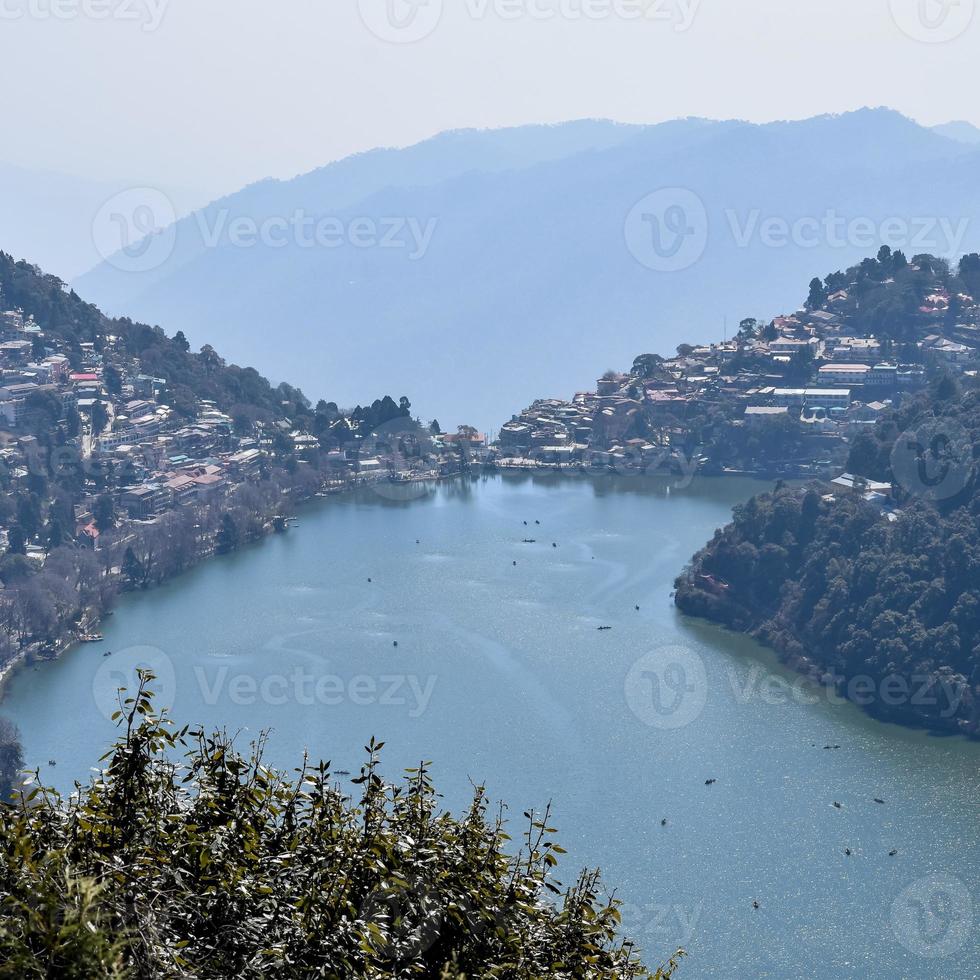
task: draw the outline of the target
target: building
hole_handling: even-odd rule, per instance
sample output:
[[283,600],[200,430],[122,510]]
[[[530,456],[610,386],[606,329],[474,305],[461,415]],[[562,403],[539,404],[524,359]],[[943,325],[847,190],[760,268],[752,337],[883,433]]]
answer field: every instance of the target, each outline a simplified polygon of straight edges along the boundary
[[897,383],[899,387],[908,389],[923,387],[926,383],[926,375],[923,368],[912,365],[907,365],[898,367],[897,374]]
[[801,408],[805,405],[814,407],[833,408],[847,408],[851,401],[851,393],[849,389],[837,388],[822,388],[788,389],[777,388],[772,390],[772,398],[777,406]]
[[866,386],[873,387],[896,387],[898,379],[898,368],[896,364],[880,363],[872,367],[865,381]]
[[891,483],[878,482],[849,473],[844,473],[832,481],[832,485],[839,489],[860,494],[863,496],[872,495],[890,496],[893,488]]
[[853,363],[835,363],[822,366],[818,372],[818,379],[821,385],[835,386],[840,385],[854,386],[865,384],[871,368],[869,365]]
[[597,392],[600,397],[614,395],[630,380],[630,375],[613,373],[609,376],[605,376],[597,381]]
[[771,353],[776,354],[796,354],[808,348],[812,349],[815,348],[817,341],[810,339],[798,339],[787,337],[779,337],[769,342],[768,346]]
[[528,423],[514,420],[506,423],[502,426],[499,435],[499,441],[502,451],[512,451],[521,452],[529,449],[534,428]]
[[837,339],[829,352],[829,358],[836,361],[847,362],[874,362],[881,356],[881,346],[879,341],[874,338],[865,338],[843,337]]
[[789,409],[785,406],[778,407],[768,406],[749,406],[745,412],[745,418],[746,424],[753,428],[757,428],[769,423],[772,420],[789,417]]
[[974,359],[975,351],[966,345],[943,339],[932,345],[931,349],[941,361],[950,366],[959,366]]
[[812,322],[823,327],[831,327],[840,323],[841,319],[839,315],[821,310],[816,310],[808,314],[808,319]]
[[170,505],[172,501],[171,491],[164,485],[152,483],[146,483],[122,492],[120,496],[120,504],[132,519],[147,519],[165,511]]
[[194,502],[198,495],[198,485],[194,479],[184,474],[179,474],[164,482],[165,487],[170,491],[174,506],[183,506]]
[[133,391],[136,396],[140,398],[150,398],[155,399],[159,393],[166,388],[166,380],[146,375],[138,375],[132,382]]
[[45,358],[41,363],[49,368],[53,382],[61,383],[66,381],[70,371],[70,363],[68,358],[63,355],[52,355]]
[[8,425],[12,427],[17,427],[20,423],[25,410],[26,402],[22,399],[9,399],[0,401],[0,418]]
[[227,460],[229,470],[235,477],[244,480],[256,479],[260,477],[263,454],[259,449],[246,449],[230,455]]
[[30,341],[22,340],[12,340],[0,344],[0,363],[4,363],[14,365],[27,363],[30,357],[33,345]]

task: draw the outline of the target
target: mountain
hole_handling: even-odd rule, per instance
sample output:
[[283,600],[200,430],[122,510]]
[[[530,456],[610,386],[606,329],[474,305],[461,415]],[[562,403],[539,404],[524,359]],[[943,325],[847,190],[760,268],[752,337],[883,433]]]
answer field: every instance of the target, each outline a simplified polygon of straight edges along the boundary
[[951,139],[963,143],[973,145],[980,145],[980,129],[968,122],[962,121],[953,121],[948,123],[932,127],[932,131]]
[[[418,410],[443,422],[498,426],[513,407],[541,394],[564,395],[594,382],[596,365],[630,364],[637,351],[669,354],[680,341],[721,339],[726,315],[766,316],[797,301],[799,280],[816,268],[846,267],[885,241],[912,254],[977,249],[980,233],[970,222],[980,206],[980,151],[929,130],[890,110],[870,110],[762,125],[689,119],[640,128],[596,122],[500,131],[447,133],[405,150],[381,150],[353,157],[289,182],[261,182],[184,220],[174,230],[173,253],[148,272],[127,271],[126,256],[81,278],[77,287],[105,307],[183,330],[194,344],[215,343],[239,361],[260,363],[275,375],[295,379],[312,398],[327,390],[349,401],[366,389],[412,389]],[[326,217],[349,237],[344,247],[306,246],[282,226],[298,209],[309,222]],[[251,245],[233,218],[278,219],[273,244]],[[402,247],[380,247],[385,219],[397,219]]]
[[[99,181],[64,173],[30,169],[0,162],[0,239],[13,254],[27,257],[66,280],[79,276],[103,260],[93,240],[93,223],[105,203],[133,186],[133,181],[115,180]],[[168,186],[164,191],[178,215],[186,214],[207,200],[206,193]]]

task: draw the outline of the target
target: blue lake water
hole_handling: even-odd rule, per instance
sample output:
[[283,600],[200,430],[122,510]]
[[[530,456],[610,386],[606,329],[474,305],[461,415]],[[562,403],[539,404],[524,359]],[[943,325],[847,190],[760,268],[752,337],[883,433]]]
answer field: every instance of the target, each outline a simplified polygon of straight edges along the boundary
[[387,774],[429,759],[448,808],[461,809],[478,780],[515,815],[553,800],[569,881],[581,866],[598,866],[624,903],[624,924],[655,965],[680,945],[690,951],[681,978],[980,978],[980,745],[881,725],[854,708],[814,695],[755,643],[679,616],[670,601],[673,579],[690,556],[728,519],[732,506],[765,486],[748,480],[698,480],[686,489],[646,480],[595,481],[499,476],[439,486],[413,502],[395,502],[369,492],[307,508],[296,528],[225,559],[214,560],[155,592],[125,598],[105,628],[105,643],[80,647],[58,662],[22,671],[11,680],[0,710],[20,727],[30,763],[61,790],[84,778],[112,739],[112,693],[141,662],[154,665],[162,695],[179,721],[226,727],[246,741],[270,728],[269,761],[292,768],[304,749],[356,774],[371,735],[383,740]]

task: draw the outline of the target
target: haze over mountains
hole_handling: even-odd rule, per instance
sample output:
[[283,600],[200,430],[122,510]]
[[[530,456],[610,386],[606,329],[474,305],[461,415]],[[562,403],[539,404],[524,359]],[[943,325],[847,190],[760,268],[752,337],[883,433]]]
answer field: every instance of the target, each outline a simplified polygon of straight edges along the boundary
[[[104,259],[93,240],[93,223],[103,206],[121,192],[133,187],[133,181],[117,179],[97,180],[73,174],[33,169],[0,161],[0,242],[8,253],[27,260],[66,280],[70,280],[91,269]],[[185,215],[208,200],[207,193],[171,186],[164,190],[177,215]]]
[[954,121],[932,127],[932,131],[954,140],[969,144],[980,145],[980,129],[967,121]]
[[195,347],[207,343],[277,379],[297,383],[314,399],[327,392],[351,400],[366,389],[408,394],[424,417],[494,428],[531,399],[591,387],[599,369],[628,366],[639,352],[671,352],[681,341],[718,339],[743,316],[769,316],[800,303],[799,282],[855,262],[885,242],[908,253],[955,254],[980,248],[980,150],[962,127],[933,132],[889,110],[865,110],[847,115],[764,125],[689,119],[644,128],[594,121],[496,131],[449,132],[405,150],[380,150],[349,158],[290,181],[265,180],[178,222],[171,242],[165,234],[150,242],[142,263],[120,255],[75,282],[79,293],[110,311],[184,331]]

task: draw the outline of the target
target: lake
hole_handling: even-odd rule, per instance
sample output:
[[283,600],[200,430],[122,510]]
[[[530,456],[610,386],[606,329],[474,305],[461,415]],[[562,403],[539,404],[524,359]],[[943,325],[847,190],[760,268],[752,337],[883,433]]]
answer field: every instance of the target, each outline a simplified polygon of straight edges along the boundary
[[356,774],[370,736],[385,740],[384,763],[388,776],[429,759],[448,808],[464,807],[472,779],[509,804],[517,834],[522,810],[553,802],[568,882],[581,866],[598,866],[624,903],[624,926],[655,965],[680,945],[689,951],[682,978],[980,978],[980,745],[886,726],[800,682],[754,642],[681,617],[670,601],[673,579],[693,553],[728,519],[733,505],[766,486],[749,480],[697,480],[688,488],[640,478],[592,481],[509,474],[440,485],[407,502],[365,491],[306,508],[292,531],[209,563],[153,592],[126,597],[105,626],[105,641],[12,677],[0,710],[20,727],[29,763],[62,791],[86,776],[112,739],[113,692],[142,662],[154,665],[162,694],[178,721],[226,727],[245,742],[270,728],[269,762],[292,768],[304,749]]

